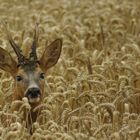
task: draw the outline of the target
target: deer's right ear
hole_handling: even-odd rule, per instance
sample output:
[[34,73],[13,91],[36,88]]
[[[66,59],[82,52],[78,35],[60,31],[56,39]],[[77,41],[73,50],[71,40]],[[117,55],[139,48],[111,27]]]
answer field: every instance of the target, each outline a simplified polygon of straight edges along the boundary
[[15,72],[17,68],[17,64],[16,61],[14,61],[10,54],[5,50],[0,47],[0,69],[1,69],[12,74],[12,76]]
[[57,62],[60,56],[62,45],[62,40],[60,39],[56,39],[56,40],[52,42],[49,46],[47,46],[40,60],[40,65],[45,72],[48,68],[49,68],[55,65]]

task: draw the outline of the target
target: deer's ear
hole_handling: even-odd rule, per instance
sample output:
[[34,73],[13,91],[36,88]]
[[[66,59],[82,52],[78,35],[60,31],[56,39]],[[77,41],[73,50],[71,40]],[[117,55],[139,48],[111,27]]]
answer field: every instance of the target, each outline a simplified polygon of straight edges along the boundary
[[9,72],[13,75],[15,72],[17,68],[17,64],[16,61],[14,61],[10,54],[5,50],[0,47],[0,69],[5,70],[3,71]]
[[39,62],[40,62],[40,64],[41,68],[45,71],[49,68],[55,65],[57,62],[60,56],[62,47],[62,41],[61,39],[57,39],[48,46],[46,48]]

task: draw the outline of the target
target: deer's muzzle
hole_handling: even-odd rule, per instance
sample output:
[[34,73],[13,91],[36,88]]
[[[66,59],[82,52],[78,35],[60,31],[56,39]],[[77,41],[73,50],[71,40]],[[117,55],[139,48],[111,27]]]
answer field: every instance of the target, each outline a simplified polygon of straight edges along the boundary
[[41,101],[40,100],[41,93],[39,88],[35,87],[31,87],[33,88],[29,88],[26,93],[26,97],[27,97],[30,103],[33,103]]

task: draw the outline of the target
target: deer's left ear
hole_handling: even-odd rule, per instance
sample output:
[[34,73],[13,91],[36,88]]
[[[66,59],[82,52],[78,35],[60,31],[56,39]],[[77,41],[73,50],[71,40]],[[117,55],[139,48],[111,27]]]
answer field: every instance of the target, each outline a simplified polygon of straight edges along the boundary
[[57,39],[53,42],[47,47],[46,48],[39,62],[40,62],[40,64],[41,68],[45,71],[49,68],[55,65],[57,62],[60,56],[62,47],[62,39]]
[[5,50],[4,49],[0,47],[0,69],[1,69],[12,74],[13,75],[17,69],[17,65],[16,61],[14,61],[10,54]]

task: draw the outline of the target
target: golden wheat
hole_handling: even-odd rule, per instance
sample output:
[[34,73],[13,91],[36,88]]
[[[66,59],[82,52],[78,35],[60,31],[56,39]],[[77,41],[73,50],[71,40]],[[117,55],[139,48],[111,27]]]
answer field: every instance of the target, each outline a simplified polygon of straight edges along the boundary
[[[101,0],[86,0],[88,1],[76,0],[28,0],[23,1],[15,0],[11,1],[7,0],[0,0],[0,20],[6,22],[10,30],[15,41],[21,46],[23,51],[27,56],[32,40],[34,23],[39,23],[39,41],[38,56],[43,52],[46,45],[57,37],[63,37],[63,51],[58,63],[55,67],[48,71],[48,75],[46,78],[45,97],[42,104],[34,110],[42,109],[41,113],[33,125],[34,133],[30,136],[25,124],[22,120],[23,109],[31,110],[28,102],[25,98],[21,101],[11,101],[14,82],[10,75],[0,70],[0,129],[0,139],[5,140],[55,140],[138,140],[140,137],[140,115],[139,117],[140,109],[140,22],[139,18],[140,0]],[[5,35],[3,28],[1,26],[0,31],[0,47],[5,48],[14,56],[14,54],[7,41]],[[19,112],[10,113],[10,107],[13,108],[16,104],[21,104]],[[11,123],[3,117],[6,115],[16,119],[16,123]],[[6,127],[2,122],[10,124]]]

